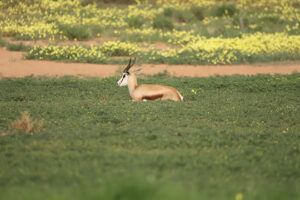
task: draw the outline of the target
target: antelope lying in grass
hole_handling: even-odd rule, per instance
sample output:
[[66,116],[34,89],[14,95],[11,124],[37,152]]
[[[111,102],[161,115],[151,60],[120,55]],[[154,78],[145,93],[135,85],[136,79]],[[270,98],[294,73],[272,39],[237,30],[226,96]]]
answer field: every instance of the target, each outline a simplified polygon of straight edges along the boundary
[[135,63],[135,57],[132,61],[131,57],[128,64],[126,67],[123,71],[122,77],[121,78],[118,82],[119,87],[120,86],[124,86],[128,85],[129,92],[131,96],[133,101],[150,100],[155,100],[159,99],[164,100],[168,99],[176,101],[183,101],[183,96],[174,88],[168,86],[153,84],[144,84],[138,85],[135,73],[141,70],[141,69],[136,70],[132,72],[129,72],[129,70]]

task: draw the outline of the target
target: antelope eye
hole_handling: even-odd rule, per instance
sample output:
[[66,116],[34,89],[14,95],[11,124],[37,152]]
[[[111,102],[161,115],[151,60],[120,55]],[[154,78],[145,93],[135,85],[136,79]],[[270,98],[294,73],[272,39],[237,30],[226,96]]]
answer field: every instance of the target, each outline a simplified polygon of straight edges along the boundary
[[125,75],[123,75],[123,78],[125,78]]

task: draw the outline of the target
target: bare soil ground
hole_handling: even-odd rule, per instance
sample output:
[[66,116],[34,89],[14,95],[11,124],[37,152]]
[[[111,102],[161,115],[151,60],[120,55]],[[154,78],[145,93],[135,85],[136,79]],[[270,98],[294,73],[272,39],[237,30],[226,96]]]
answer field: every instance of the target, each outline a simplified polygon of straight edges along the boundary
[[[0,48],[0,77],[23,77],[31,75],[38,76],[61,76],[68,75],[79,76],[106,77],[118,75],[120,74],[124,66],[116,65],[88,64],[82,63],[61,63],[53,61],[46,61],[24,60],[23,57],[24,52],[18,52],[8,51],[4,48]],[[143,67],[142,73],[147,74],[155,74],[167,71],[172,76],[177,76],[198,77],[218,75],[228,75],[239,74],[244,75],[267,74],[281,74],[300,73],[300,62],[285,62],[283,63],[273,63],[249,65],[225,65],[215,66],[203,65],[199,66],[183,65],[169,65],[161,64],[159,65],[145,64],[144,65],[132,67],[135,68]]]

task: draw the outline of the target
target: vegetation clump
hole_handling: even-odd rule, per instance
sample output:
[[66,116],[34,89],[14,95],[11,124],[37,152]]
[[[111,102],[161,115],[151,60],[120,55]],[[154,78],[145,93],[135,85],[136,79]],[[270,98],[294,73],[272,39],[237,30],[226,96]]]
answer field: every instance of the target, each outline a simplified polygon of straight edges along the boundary
[[213,15],[218,17],[229,16],[231,17],[238,13],[238,9],[237,9],[235,4],[231,3],[229,4],[223,4],[219,5],[212,10]]
[[22,111],[21,114],[21,118],[17,118],[15,121],[11,122],[10,126],[8,127],[12,130],[20,130],[30,134],[32,134],[36,132],[39,132],[43,130],[43,121],[39,121],[33,120],[28,111]]
[[144,23],[144,19],[140,16],[131,16],[133,17],[129,17],[127,20],[128,26],[131,28],[141,28]]
[[155,29],[168,30],[172,30],[174,29],[174,25],[171,19],[162,15],[159,15],[155,17],[153,21],[152,26]]
[[58,24],[58,27],[60,31],[62,31],[65,36],[70,40],[87,40],[91,38],[92,34],[90,29],[88,26],[80,24]]

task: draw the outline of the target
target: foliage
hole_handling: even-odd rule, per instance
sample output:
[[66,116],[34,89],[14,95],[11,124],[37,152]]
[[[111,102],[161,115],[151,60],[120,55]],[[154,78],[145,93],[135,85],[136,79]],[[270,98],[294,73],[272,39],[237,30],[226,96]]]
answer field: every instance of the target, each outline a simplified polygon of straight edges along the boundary
[[228,16],[232,17],[234,15],[238,13],[238,9],[237,9],[235,4],[222,4],[218,6],[214,8],[213,7],[212,14],[215,16],[219,17]]
[[92,35],[91,36],[91,31],[88,26],[83,25],[79,24],[58,24],[58,26],[59,30],[63,32],[63,33],[68,39],[73,40],[86,40],[90,39]]
[[[124,8],[124,6],[116,7],[102,7],[98,8],[95,4],[81,4],[79,0],[71,1],[57,1],[49,0],[41,2],[36,0],[32,1],[26,0],[19,4],[16,0],[11,1],[3,1],[0,5],[1,14],[0,15],[0,31],[4,35],[26,40],[31,39],[59,39],[63,40],[76,38],[77,36],[83,39],[98,36],[93,33],[93,27],[100,27],[107,34],[116,30],[119,31],[129,27],[145,27],[149,28],[160,21],[157,16],[164,15],[169,17],[167,24],[179,22],[186,22],[181,24],[176,24],[173,29],[182,30],[188,24],[188,28],[197,31],[197,27],[206,25],[214,21],[218,21],[223,20],[225,25],[231,26],[226,31],[226,37],[235,37],[242,32],[250,33],[255,32],[285,32],[289,34],[296,34],[300,32],[299,21],[299,7],[296,7],[300,0],[286,1],[254,1],[250,3],[244,0],[234,1],[230,3],[221,3],[218,1],[185,1],[181,2],[171,1],[161,7],[156,5],[146,4],[131,5]],[[248,15],[250,27],[237,27],[233,25],[234,18],[242,18]],[[280,21],[281,24],[271,23],[264,23],[265,20],[270,21]],[[205,35],[205,31],[201,31],[197,34]],[[141,26],[142,21],[137,19],[143,19],[143,26]],[[162,18],[163,22],[167,22],[165,18]],[[259,30],[252,27],[261,27]],[[218,36],[224,35],[220,32]],[[193,20],[194,17],[199,20]]]
[[[215,199],[230,200],[239,198],[248,199],[299,199],[300,175],[299,171],[300,153],[299,139],[300,127],[298,121],[300,113],[299,100],[299,73],[290,75],[271,75],[193,78],[171,78],[165,75],[140,79],[138,83],[153,83],[169,85],[178,89],[184,96],[184,102],[161,101],[132,102],[127,88],[117,87],[116,83],[119,77],[101,79],[97,78],[78,79],[73,77],[52,78],[44,77],[33,77],[5,79],[0,80],[0,133],[4,131],[9,133],[0,137],[0,155],[1,165],[0,194],[3,199],[155,199]],[[24,110],[28,110],[34,118],[46,120],[43,134],[37,133],[31,136],[10,132],[8,125]]]
[[156,16],[152,24],[152,27],[155,29],[167,30],[171,30],[174,29],[174,25],[172,21],[169,18],[162,15],[157,15],[159,16]]
[[[266,48],[269,42],[280,45],[282,38],[297,37],[300,33],[299,17],[300,9],[300,0],[280,0],[265,1],[236,0],[225,3],[217,0],[201,1],[189,0],[185,1],[171,0],[138,1],[130,5],[101,6],[92,0],[86,1],[73,0],[63,1],[45,0],[47,1],[27,0],[21,2],[14,0],[0,2],[0,34],[20,40],[31,40],[46,39],[59,41],[64,40],[86,40],[98,37],[117,37],[119,41],[133,42],[163,42],[179,46],[173,46],[172,52],[163,52],[159,49],[155,49],[154,54],[173,54],[177,51],[183,52],[192,45],[197,46],[201,44],[201,50],[197,47],[195,53],[206,52],[210,47],[206,41],[220,41],[221,47],[217,46],[214,53],[210,52],[206,57],[215,57],[205,62],[210,64],[219,63],[260,62],[262,57],[266,56],[268,61],[295,59],[300,58],[292,43],[293,48],[291,55],[287,51],[272,53]],[[240,41],[245,38],[250,38],[252,34],[254,38],[262,35],[264,45],[258,44],[257,52],[245,53],[240,47],[231,49],[227,46],[227,41]],[[236,52],[241,53],[241,58],[222,58],[217,55],[223,49],[237,57]],[[183,63],[186,58],[175,63]],[[160,62],[169,62],[165,58]],[[148,58],[149,63],[154,59]],[[193,63],[200,63],[194,59]],[[274,36],[279,36],[275,41]],[[158,58],[153,60],[158,63]],[[123,52],[115,54],[126,54]]]
[[141,28],[141,27],[144,23],[144,21],[141,16],[133,16],[129,18],[128,17],[127,22],[129,27],[134,28]]
[[0,47],[7,45],[6,44],[5,40],[3,39],[1,33],[0,36]]
[[163,15],[167,17],[171,17],[175,18],[176,21],[181,22],[188,22],[192,20],[192,18],[193,18],[191,13],[187,10],[178,9],[173,7],[165,7],[163,13]]
[[[260,34],[244,35],[240,38],[229,38],[225,39],[211,38],[209,39],[186,34],[179,33],[175,38],[169,39],[170,43],[182,45],[180,48],[167,50],[154,50],[156,49],[143,50],[138,44],[134,43],[115,41],[111,42],[107,42],[99,46],[92,46],[88,47],[75,45],[62,47],[54,46],[34,47],[27,54],[26,58],[31,59],[38,59],[59,60],[81,62],[105,63],[107,57],[114,56],[139,56],[139,60],[149,63],[190,64],[224,64],[243,63],[264,62],[273,61],[296,60],[300,58],[300,36],[289,36],[285,34]],[[169,37],[167,32],[164,37]]]
[[69,61],[78,62],[97,63],[105,63],[106,57],[97,47],[91,46],[87,48],[83,46],[79,46],[75,45],[62,47],[49,45],[50,46],[40,47],[33,47],[26,56],[27,59],[37,59],[41,60],[45,59],[48,60]]
[[6,48],[11,51],[28,51],[33,47],[26,45],[25,46],[22,42],[17,44],[11,43],[6,43]]
[[141,51],[141,50],[137,44],[133,43],[123,42],[117,41],[113,41],[111,42],[107,42],[100,46],[99,47],[98,49],[105,54],[109,55],[110,56],[129,56],[134,55]]
[[202,10],[205,10],[201,7],[199,7],[195,6],[197,7],[193,7],[192,6],[191,11],[196,18],[197,19],[202,21],[204,18],[204,11]]

